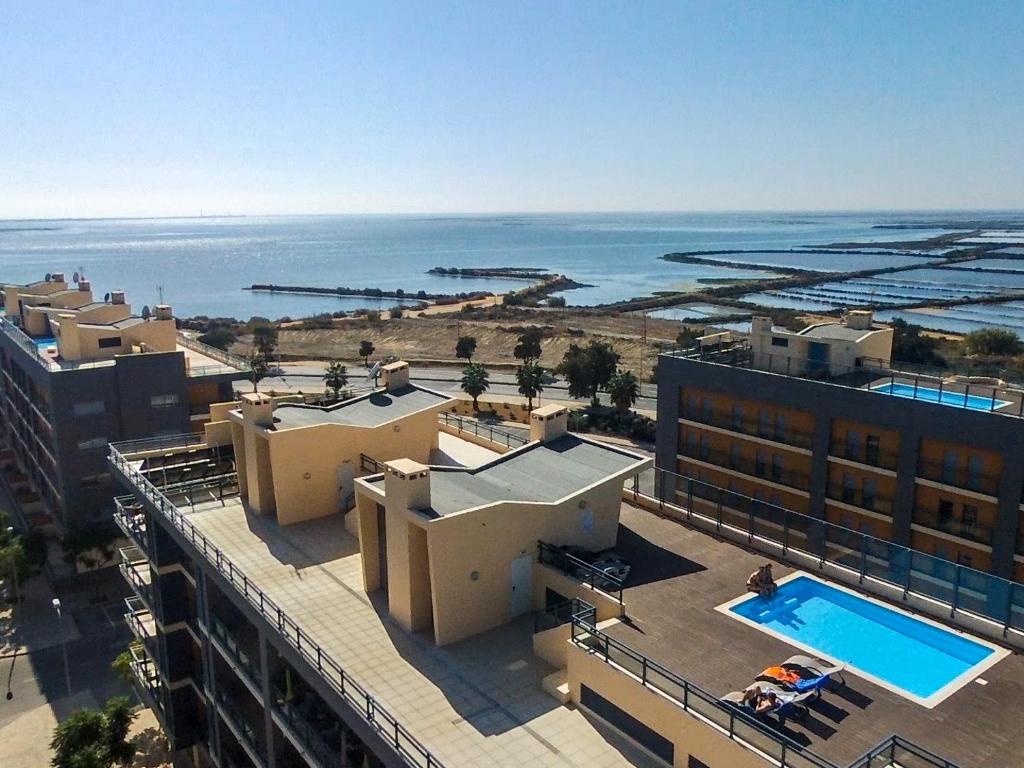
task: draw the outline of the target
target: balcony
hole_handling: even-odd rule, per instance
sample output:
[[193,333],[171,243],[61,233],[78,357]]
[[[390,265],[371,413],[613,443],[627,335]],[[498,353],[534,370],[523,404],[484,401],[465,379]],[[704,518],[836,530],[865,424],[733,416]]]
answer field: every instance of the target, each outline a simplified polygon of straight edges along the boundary
[[253,764],[262,768],[265,764],[260,757],[262,753],[262,748],[256,729],[248,720],[231,696],[222,688],[218,688],[215,698],[216,704],[222,718],[245,751],[247,755]]
[[132,495],[114,497],[115,508],[114,517],[115,522],[122,531],[143,554],[148,554],[148,541],[146,535],[146,518],[141,504],[137,502]]
[[211,615],[209,619],[209,633],[220,651],[242,676],[248,678],[248,682],[258,691],[262,684],[262,677],[259,664],[253,661],[250,655],[235,638],[225,624],[215,616]]
[[893,499],[875,494],[866,494],[861,490],[845,486],[841,483],[829,483],[826,493],[828,499],[866,510],[890,516],[893,510]]
[[148,648],[156,640],[156,623],[150,610],[139,597],[125,597],[126,611],[124,615],[126,622],[138,641]]
[[740,434],[794,447],[807,449],[811,447],[812,434],[806,431],[789,428],[780,428],[774,423],[770,424],[749,419],[736,418],[731,414],[726,414],[684,406],[681,414],[684,419]]
[[951,466],[944,463],[921,460],[918,466],[917,477],[937,483],[993,497],[998,496],[998,490],[1000,475],[979,471],[974,471],[964,466]]
[[148,559],[143,551],[137,545],[119,549],[121,560],[119,568],[123,576],[132,586],[137,595],[141,597],[148,606],[152,606],[152,575]]
[[807,492],[810,487],[810,479],[808,474],[786,469],[770,462],[734,456],[730,452],[713,449],[702,449],[689,445],[681,447],[681,456],[738,472],[753,478],[758,478]]
[[163,689],[156,665],[143,645],[134,643],[129,646],[128,651],[130,655],[129,667],[133,675],[134,682],[148,705],[162,715],[164,711],[164,700]]
[[991,547],[993,531],[991,527],[971,521],[967,521],[951,516],[946,516],[930,510],[915,509],[913,516],[913,521],[916,525],[945,533],[969,541]]
[[830,446],[830,456],[858,463],[863,465],[891,470],[895,471],[898,467],[898,452],[865,445],[850,444],[843,440],[832,440]]

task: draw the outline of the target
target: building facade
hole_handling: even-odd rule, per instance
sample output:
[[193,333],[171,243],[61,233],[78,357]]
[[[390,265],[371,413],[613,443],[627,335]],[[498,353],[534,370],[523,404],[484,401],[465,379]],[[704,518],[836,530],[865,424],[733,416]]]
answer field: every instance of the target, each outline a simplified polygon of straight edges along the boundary
[[34,284],[4,287],[4,313],[0,320],[0,404],[4,474],[30,525],[54,526],[59,532],[112,523],[112,485],[106,461],[107,445],[115,441],[181,433],[200,428],[209,417],[210,404],[232,399],[232,381],[244,376],[237,360],[177,334],[170,306],[160,306],[145,318],[134,314],[121,293],[115,291],[102,301],[94,301],[87,280],[70,289],[60,273]]
[[[755,341],[713,353],[678,353],[660,357],[657,462],[660,468],[1005,578],[1024,582],[1024,421],[1021,417],[1021,393],[998,382],[953,376],[904,375],[885,349],[870,348],[871,356],[846,356],[840,370],[830,373],[828,358],[808,366],[807,350],[794,361],[791,348],[773,344],[770,320]],[[806,334],[777,332],[773,335],[787,342]],[[834,323],[836,336],[853,336],[846,327]],[[771,348],[787,350],[783,357],[769,358]],[[817,337],[829,335],[828,327],[815,325]]]

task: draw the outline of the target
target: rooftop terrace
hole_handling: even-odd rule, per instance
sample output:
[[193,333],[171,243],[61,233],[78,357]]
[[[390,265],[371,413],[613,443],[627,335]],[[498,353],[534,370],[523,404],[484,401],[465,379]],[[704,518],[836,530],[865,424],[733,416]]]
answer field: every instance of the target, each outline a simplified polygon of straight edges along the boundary
[[750,348],[744,340],[711,347],[697,348],[671,348],[663,350],[661,354],[716,365],[761,370],[766,374],[814,379],[832,385],[863,389],[882,389],[886,395],[891,387],[902,397],[940,403],[945,406],[966,408],[1020,418],[1024,417],[1024,383],[1000,379],[984,369],[944,369],[893,360],[888,362],[871,358],[860,358],[858,365],[828,375],[822,369],[810,373],[797,373],[789,370],[790,358],[779,355],[777,362],[770,354],[765,365],[755,368]]

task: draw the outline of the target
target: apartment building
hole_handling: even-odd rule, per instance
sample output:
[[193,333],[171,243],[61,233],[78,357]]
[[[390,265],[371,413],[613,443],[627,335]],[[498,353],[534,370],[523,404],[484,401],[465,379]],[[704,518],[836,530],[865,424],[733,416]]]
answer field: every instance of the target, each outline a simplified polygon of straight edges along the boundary
[[29,524],[55,527],[58,531],[112,523],[112,484],[106,460],[108,442],[200,430],[209,417],[210,403],[232,400],[232,381],[244,377],[239,360],[178,334],[171,307],[160,305],[144,317],[134,312],[121,291],[113,291],[102,300],[95,300],[88,280],[69,285],[61,272],[29,285],[6,285],[3,289],[4,308],[0,321],[0,401],[3,475]]
[[659,361],[659,398],[658,467],[697,480],[1008,579],[1024,582],[1024,461],[1024,407],[1021,390],[1000,381],[939,372],[924,376],[891,359],[891,330],[873,323],[869,313],[857,312],[837,322],[817,324],[796,334],[773,327],[770,318],[754,318],[751,338],[720,348],[664,354]]

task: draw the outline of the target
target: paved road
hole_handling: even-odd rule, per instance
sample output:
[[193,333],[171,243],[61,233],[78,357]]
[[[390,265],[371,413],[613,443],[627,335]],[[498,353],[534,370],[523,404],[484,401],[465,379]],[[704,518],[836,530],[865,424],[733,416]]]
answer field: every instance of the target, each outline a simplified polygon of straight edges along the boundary
[[[299,390],[315,391],[323,387],[322,378],[326,363],[286,364],[282,366],[285,375],[264,379],[260,386],[265,389]],[[455,366],[420,366],[413,364],[411,370],[413,379],[424,386],[444,391],[460,391],[461,370]],[[505,371],[492,370],[489,376],[491,386],[488,393],[499,395],[518,395],[514,373]],[[652,384],[642,384],[641,390],[642,395],[636,404],[637,408],[654,411],[656,407],[657,387]],[[570,400],[564,379],[555,376],[555,382],[546,386],[541,398],[552,398],[560,400]],[[349,365],[350,385],[357,388],[367,382],[357,367]],[[607,397],[602,394],[602,401],[607,403]]]

